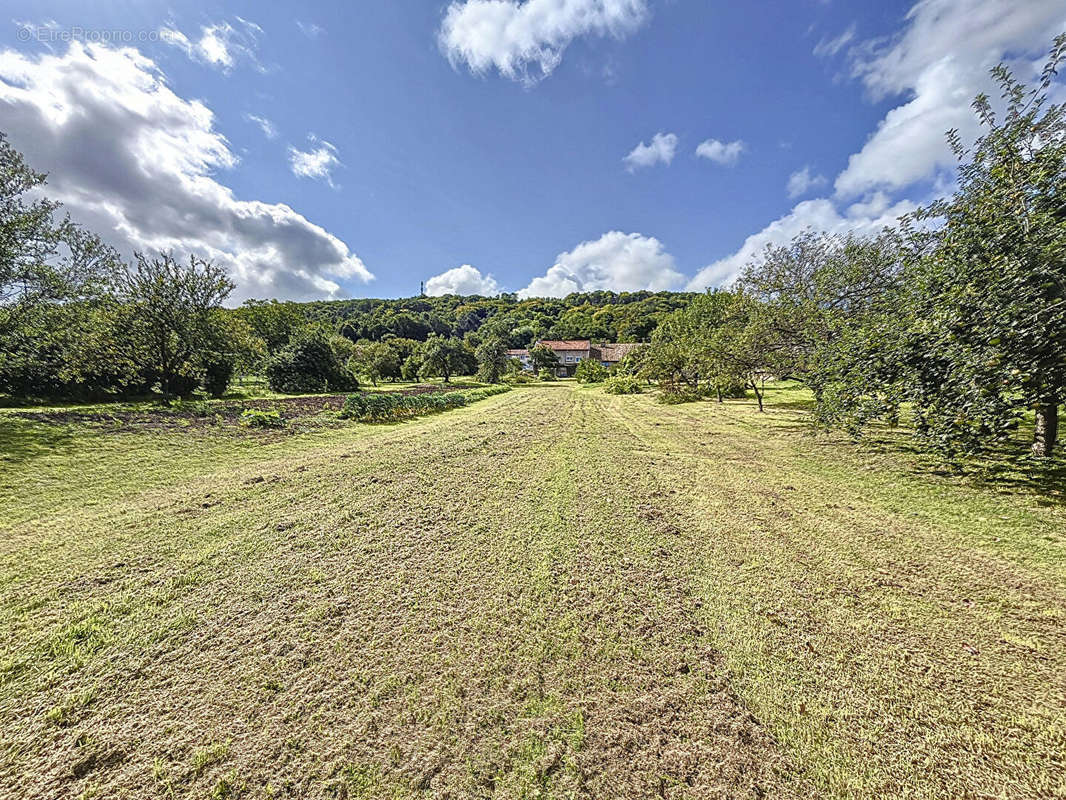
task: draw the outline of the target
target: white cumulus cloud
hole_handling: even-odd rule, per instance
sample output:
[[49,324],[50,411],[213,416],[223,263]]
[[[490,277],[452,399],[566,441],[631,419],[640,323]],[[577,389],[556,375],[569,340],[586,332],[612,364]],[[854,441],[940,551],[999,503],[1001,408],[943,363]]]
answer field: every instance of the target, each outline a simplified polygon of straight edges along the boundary
[[[978,134],[971,103],[980,90],[998,97],[987,71],[1007,58],[1021,80],[1030,81],[1037,75],[1053,37],[1066,28],[1066,7],[1058,0],[920,0],[908,12],[904,29],[896,37],[855,44],[851,29],[819,45],[818,55],[830,56],[847,48],[854,77],[860,78],[876,101],[900,95],[900,104],[890,110],[858,153],[851,155],[847,167],[836,177],[834,198],[808,199],[745,240],[736,252],[705,267],[688,284],[694,290],[731,283],[745,264],[757,257],[767,244],[784,244],[806,229],[836,233],[855,231],[861,234],[874,234],[916,207],[910,200],[896,198],[906,189],[928,194],[917,182],[930,181],[934,197],[951,185],[955,159],[946,142],[945,132],[955,127],[966,142]],[[806,168],[790,178],[788,191],[796,196],[815,187],[820,177]]]
[[828,233],[844,233],[850,231],[860,234],[876,234],[884,228],[895,226],[899,217],[915,209],[915,203],[905,200],[892,204],[886,195],[878,193],[865,202],[853,204],[840,213],[832,201],[825,198],[804,201],[795,206],[790,213],[773,222],[761,231],[748,237],[738,251],[705,267],[687,284],[688,291],[702,291],[710,287],[727,285],[735,279],[745,265],[758,257],[768,245],[783,245],[808,229]]
[[519,298],[540,297],[563,297],[574,292],[601,290],[626,291],[661,291],[677,288],[684,278],[675,268],[674,259],[657,239],[637,233],[626,234],[619,231],[612,231],[593,241],[582,242],[572,250],[558,255],[555,264],[542,276],[534,278],[527,287],[518,292]]
[[725,143],[715,139],[707,139],[698,146],[696,152],[697,156],[707,159],[724,166],[730,166],[736,164],[740,157],[746,149],[745,143],[741,140]]
[[826,176],[819,174],[812,174],[809,166],[804,166],[803,169],[796,171],[790,175],[787,185],[788,196],[793,199],[803,195],[815,189],[825,186],[828,182]]
[[649,167],[659,163],[670,165],[675,155],[678,144],[678,137],[672,133],[656,133],[649,144],[641,142],[623,159],[628,171],[632,172],[639,168]]
[[947,130],[957,128],[965,142],[977,136],[977,124],[970,106],[976,93],[984,90],[997,97],[988,69],[1008,58],[1024,54],[1034,57],[1015,62],[1019,78],[1030,81],[1042,63],[1038,57],[1050,48],[1052,37],[1066,29],[1066,8],[1061,0],[921,0],[907,14],[908,25],[901,35],[887,42],[870,42],[852,49],[854,75],[861,79],[875,100],[902,94],[907,101],[889,111],[861,150],[850,157],[848,165],[835,181],[835,189],[841,196],[854,196],[876,189],[900,190],[915,182],[933,177],[938,170],[954,168],[955,160],[944,138]]
[[463,265],[430,278],[425,283],[425,292],[428,296],[459,295],[479,295],[490,297],[497,295],[500,291],[499,287],[492,275],[484,275],[477,269],[470,265]]
[[650,15],[646,0],[482,0],[456,0],[447,7],[438,36],[440,46],[453,65],[465,64],[473,73],[482,74],[495,68],[502,76],[530,84],[549,75],[558,66],[566,49],[575,38],[586,36],[610,36],[621,39],[638,29]]
[[288,151],[290,167],[293,174],[300,177],[323,180],[333,187],[332,176],[333,170],[341,165],[337,153],[337,148],[329,142],[319,139],[312,133],[308,138],[312,146],[309,151],[302,151],[295,147],[290,145]]
[[373,276],[344,242],[284,204],[239,199],[217,176],[238,163],[225,137],[214,128],[214,115],[204,103],[179,97],[168,85],[153,61],[133,49],[73,42],[64,54],[25,55],[9,50],[0,51],[0,105],[4,110],[3,125],[12,143],[36,169],[49,172],[48,195],[63,202],[73,218],[110,240],[128,257],[133,250],[174,249],[178,255],[193,252],[226,266],[238,287],[233,298],[266,297],[305,299],[345,296],[339,280],[370,281]]

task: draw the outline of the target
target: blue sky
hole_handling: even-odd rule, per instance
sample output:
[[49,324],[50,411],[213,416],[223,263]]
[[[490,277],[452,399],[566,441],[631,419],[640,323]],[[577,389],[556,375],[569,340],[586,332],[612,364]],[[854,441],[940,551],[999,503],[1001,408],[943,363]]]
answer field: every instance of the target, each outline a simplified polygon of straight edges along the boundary
[[289,7],[260,3],[55,2],[5,3],[8,18],[0,27],[0,126],[37,168],[51,172],[50,192],[123,250],[163,248],[198,252],[228,265],[239,287],[235,296],[296,298],[414,295],[423,279],[434,293],[451,290],[557,295],[579,289],[701,288],[726,282],[768,242],[782,242],[806,228],[872,231],[951,186],[950,159],[942,135],[952,125],[973,136],[969,100],[987,85],[987,68],[1004,58],[1028,79],[1056,33],[1066,28],[1066,3],[1056,0],[926,0],[920,3],[805,0],[742,3],[687,0],[594,0],[322,2]]

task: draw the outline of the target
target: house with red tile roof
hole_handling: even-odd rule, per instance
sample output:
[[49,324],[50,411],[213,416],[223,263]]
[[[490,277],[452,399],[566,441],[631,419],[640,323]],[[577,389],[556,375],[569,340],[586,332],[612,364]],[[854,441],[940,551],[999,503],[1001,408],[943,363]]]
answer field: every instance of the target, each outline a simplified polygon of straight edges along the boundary
[[536,344],[552,350],[558,361],[556,372],[558,377],[571,377],[580,362],[590,357],[591,353],[591,342],[587,340],[540,340]]
[[589,340],[540,340],[535,345],[544,346],[552,350],[558,360],[558,366],[556,372],[558,377],[572,377],[581,361],[592,358],[609,368],[616,365],[627,355],[643,345],[639,343],[606,343],[595,345]]

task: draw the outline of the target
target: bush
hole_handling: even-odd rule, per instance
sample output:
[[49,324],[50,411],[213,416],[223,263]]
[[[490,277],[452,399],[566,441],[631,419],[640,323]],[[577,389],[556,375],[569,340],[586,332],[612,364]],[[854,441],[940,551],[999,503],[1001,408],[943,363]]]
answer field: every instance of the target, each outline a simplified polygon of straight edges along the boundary
[[539,380],[544,381],[556,381],[557,377],[553,369],[543,368],[539,371],[538,376]]
[[489,397],[511,391],[510,387],[502,385],[495,385],[471,390],[464,392],[467,402],[474,402],[485,399]]
[[576,380],[581,383],[599,383],[605,381],[609,376],[609,370],[598,361],[591,359],[584,359],[578,366],[575,373]]
[[240,414],[239,422],[242,426],[263,429],[277,429],[286,427],[286,422],[278,410],[266,411],[258,409],[247,409]]
[[205,364],[202,385],[210,397],[221,397],[227,389],[231,381],[234,370],[234,360],[223,357],[219,357]]
[[528,384],[533,382],[534,380],[533,376],[525,372],[520,372],[504,379],[505,383],[513,385]]
[[604,391],[609,394],[621,395],[632,394],[640,394],[643,390],[638,379],[631,376],[616,376],[608,379],[604,383]]
[[272,390],[284,393],[311,393],[333,391],[349,391],[358,388],[358,381],[338,359],[325,336],[316,332],[289,343],[270,360],[266,368],[268,384]]
[[[194,375],[186,374],[178,374],[171,377],[169,387],[170,394],[175,397],[185,398],[193,394],[200,384],[200,379]],[[162,393],[161,378],[157,373],[150,378],[153,389]]]
[[[743,380],[724,381],[719,387],[721,393],[721,397],[725,399],[743,399],[747,397],[747,386]],[[718,395],[712,390],[712,394]]]

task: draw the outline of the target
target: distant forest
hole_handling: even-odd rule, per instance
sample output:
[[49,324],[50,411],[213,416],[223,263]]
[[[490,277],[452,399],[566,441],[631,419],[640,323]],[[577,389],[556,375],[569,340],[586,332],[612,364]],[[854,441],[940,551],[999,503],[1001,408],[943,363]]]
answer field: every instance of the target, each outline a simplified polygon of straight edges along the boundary
[[[661,320],[671,313],[687,306],[696,294],[674,292],[626,292],[596,291],[574,294],[562,299],[519,299],[513,293],[491,298],[468,296],[417,297],[401,299],[357,299],[278,304],[289,308],[309,322],[323,322],[353,341],[365,340],[378,341],[392,337],[424,341],[433,335],[462,338],[491,320],[507,333],[509,347],[524,349],[538,339],[584,339],[613,342],[648,341]],[[250,301],[243,308],[260,306],[262,301]]]

